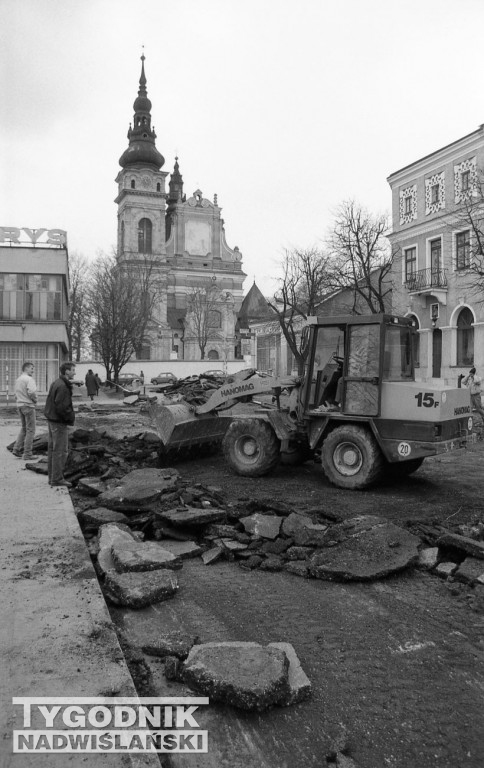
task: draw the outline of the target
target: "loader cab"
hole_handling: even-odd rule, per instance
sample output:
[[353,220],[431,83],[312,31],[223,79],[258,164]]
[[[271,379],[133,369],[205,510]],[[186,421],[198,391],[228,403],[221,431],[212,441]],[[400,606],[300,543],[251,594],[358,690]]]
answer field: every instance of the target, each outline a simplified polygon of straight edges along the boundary
[[380,415],[381,386],[383,381],[412,381],[414,377],[412,353],[412,340],[415,330],[410,319],[384,314],[362,318],[358,316],[345,316],[329,318],[309,318],[307,336],[308,352],[304,386],[300,397],[304,413],[334,411],[349,416],[367,416],[376,417]]

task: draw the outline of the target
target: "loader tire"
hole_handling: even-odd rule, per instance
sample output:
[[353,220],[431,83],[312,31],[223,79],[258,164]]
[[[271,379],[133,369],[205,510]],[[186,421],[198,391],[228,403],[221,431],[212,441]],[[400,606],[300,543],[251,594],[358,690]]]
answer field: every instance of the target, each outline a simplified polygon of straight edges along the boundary
[[324,473],[332,484],[343,489],[358,490],[366,488],[373,484],[381,477],[385,463],[385,460],[375,439],[371,433],[363,427],[355,425],[348,425],[339,427],[331,431],[323,443],[321,451],[321,460]]
[[223,448],[226,461],[237,474],[250,477],[262,476],[270,472],[279,462],[280,442],[269,423],[256,419],[240,419],[232,422],[225,435],[223,442]]
[[418,457],[420,458],[411,459],[406,461],[393,463],[387,463],[385,467],[385,476],[389,476],[396,479],[406,477],[412,474],[419,469],[424,461],[425,457]]

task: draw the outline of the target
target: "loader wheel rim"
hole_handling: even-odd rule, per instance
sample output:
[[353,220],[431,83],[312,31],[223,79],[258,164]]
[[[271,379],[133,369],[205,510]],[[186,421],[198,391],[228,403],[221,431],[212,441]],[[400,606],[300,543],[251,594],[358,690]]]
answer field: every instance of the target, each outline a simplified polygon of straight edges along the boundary
[[258,448],[257,443],[251,436],[247,436],[242,438],[238,442],[238,446],[239,450],[245,457],[250,458],[258,454]]
[[363,465],[364,458],[359,446],[352,442],[347,441],[339,444],[336,447],[333,454],[333,462],[335,467],[340,474],[346,476],[354,476],[360,471]]

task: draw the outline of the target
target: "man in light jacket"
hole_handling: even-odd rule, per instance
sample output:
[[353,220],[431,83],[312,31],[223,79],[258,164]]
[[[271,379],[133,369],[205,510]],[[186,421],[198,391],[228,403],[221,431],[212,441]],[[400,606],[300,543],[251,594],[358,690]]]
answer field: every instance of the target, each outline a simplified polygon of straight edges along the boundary
[[473,409],[477,411],[484,420],[484,411],[481,400],[481,388],[482,382],[481,377],[477,376],[475,367],[471,367],[468,375],[463,378],[462,383],[470,389],[471,402]]
[[44,413],[48,422],[49,437],[48,442],[48,469],[49,485],[56,486],[71,487],[71,483],[64,478],[64,470],[68,456],[68,426],[74,424],[75,416],[72,400],[72,392],[73,386],[71,382],[75,375],[75,363],[67,362],[60,365],[60,376],[51,384],[47,398]]
[[23,364],[22,369],[22,373],[17,379],[15,385],[15,394],[18,411],[21,422],[21,428],[13,449],[13,455],[24,460],[35,460],[32,447],[36,428],[36,413],[35,408],[37,401],[37,390],[36,383],[33,377],[34,368],[34,364],[28,361]]

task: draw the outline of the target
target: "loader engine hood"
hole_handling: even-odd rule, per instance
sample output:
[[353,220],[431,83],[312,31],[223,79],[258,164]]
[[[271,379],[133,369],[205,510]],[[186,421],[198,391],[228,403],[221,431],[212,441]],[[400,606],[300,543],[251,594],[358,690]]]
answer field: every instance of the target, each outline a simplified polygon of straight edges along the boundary
[[431,385],[427,383],[413,382],[382,382],[380,417],[384,419],[396,419],[408,421],[425,421],[440,422],[472,415],[469,389],[450,388],[440,385]]

